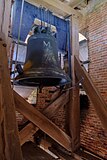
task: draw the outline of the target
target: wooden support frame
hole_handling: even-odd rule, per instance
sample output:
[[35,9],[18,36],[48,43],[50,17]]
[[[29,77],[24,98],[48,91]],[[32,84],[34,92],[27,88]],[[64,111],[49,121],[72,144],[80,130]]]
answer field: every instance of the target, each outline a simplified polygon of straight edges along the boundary
[[48,106],[46,106],[48,107],[44,109],[43,114],[46,115],[50,120],[55,114],[56,113],[57,113],[59,109],[65,105],[69,102],[69,91],[65,91],[67,92],[61,93],[63,94],[59,96],[53,103]]
[[16,121],[15,108],[13,95],[11,87],[9,71],[8,66],[8,62],[6,52],[6,43],[5,45],[1,39],[0,44],[0,146],[0,159],[2,160],[6,159],[7,160],[22,160],[22,156],[21,151],[19,139],[18,130]]
[[15,92],[14,91],[14,96],[16,107],[17,110],[22,114],[29,120],[39,128],[47,134],[58,143],[69,151],[71,151],[71,140],[69,136],[64,132],[60,129],[53,123],[41,113],[35,108],[34,109],[32,105],[31,105],[23,98]]
[[[50,119],[54,116],[52,115],[55,115],[56,111],[57,113],[59,109],[68,103],[69,99],[69,91],[62,93],[62,95],[61,95],[51,104],[44,109],[43,114]],[[23,145],[29,138],[30,137],[37,132],[39,128],[34,125],[35,124],[30,123],[22,129],[19,133],[20,139],[20,144]],[[59,93],[58,91],[57,95]]]
[[57,148],[49,147],[49,151],[50,151],[60,158],[62,160],[70,160],[75,158],[71,155],[66,154],[58,150]]
[[[50,119],[54,116],[57,111],[58,113],[58,110],[69,102],[69,91],[62,93],[58,98],[43,110],[43,114]],[[37,127],[31,123],[28,124],[28,125],[21,130],[19,134],[20,138],[20,142],[22,146],[26,141],[27,141],[29,137],[33,135],[35,132],[36,134],[37,128]],[[58,91],[57,95],[59,93]]]
[[102,123],[102,124],[107,131],[107,105],[101,95],[98,90],[95,86],[91,78],[85,70],[83,66],[81,66],[81,64],[77,56],[75,56],[75,71],[78,78],[79,79],[83,78],[83,81],[81,82],[87,94],[90,98],[95,108],[96,112],[98,115]]
[[76,12],[73,8],[62,2],[57,0],[26,0],[27,2],[32,4],[33,5],[37,6],[37,5],[41,6],[42,4],[42,6],[47,8],[48,9],[49,9],[55,13],[59,15],[64,17],[64,16],[73,14],[74,15],[77,17],[82,17],[82,14],[77,11]]
[[19,133],[20,140],[20,144],[23,145],[26,141],[30,139],[30,137],[36,133],[36,132],[40,129],[33,124],[31,123],[27,124]]
[[75,0],[70,0],[69,5],[74,8],[75,7],[82,3],[83,2],[85,1],[83,0],[77,0],[73,1]]
[[41,146],[41,148],[34,143],[32,142],[26,142],[22,147],[22,149],[24,160],[44,160],[42,159],[47,160],[56,160],[56,158],[54,158],[54,156],[49,153],[47,153],[49,152],[44,149],[43,150]]
[[74,17],[72,15],[71,20],[71,42],[72,54],[71,58],[72,64],[72,86],[73,86],[75,87],[71,90],[70,91],[70,96],[69,109],[68,107],[69,111],[69,128],[70,134],[72,138],[72,151],[73,151],[77,150],[80,146],[80,112],[79,95],[79,90],[78,85],[76,88],[75,84],[77,83],[77,79],[75,74],[74,63],[74,55],[80,56],[79,55],[79,35],[78,20]]
[[10,14],[11,10],[12,2],[11,0],[2,0],[4,1],[0,1],[0,36],[5,40],[6,44],[8,40],[8,34],[10,22]]

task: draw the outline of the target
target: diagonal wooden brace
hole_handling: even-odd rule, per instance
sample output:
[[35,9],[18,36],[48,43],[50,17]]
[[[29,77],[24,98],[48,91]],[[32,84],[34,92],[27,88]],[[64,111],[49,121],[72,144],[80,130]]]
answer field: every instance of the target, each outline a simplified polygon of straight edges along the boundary
[[47,134],[58,143],[62,146],[69,151],[71,151],[71,140],[69,136],[60,129],[52,122],[46,117],[35,108],[31,105],[23,98],[14,91],[14,98],[16,106],[16,109],[22,114],[29,120],[39,128]]
[[81,82],[87,94],[90,98],[95,108],[96,112],[98,115],[102,123],[102,124],[107,131],[107,105],[104,100],[103,98],[96,87],[95,86],[91,78],[88,74],[83,66],[81,66],[81,64],[78,58],[75,55],[74,63],[75,61],[75,70],[77,78],[79,79],[83,78],[83,81]]
[[[61,95],[56,98],[58,99],[56,99],[48,106],[44,109],[42,113],[47,117],[50,119],[58,112],[60,108],[67,104],[69,101],[69,91],[62,93]],[[30,123],[25,126],[19,133],[20,139],[20,144],[22,145],[27,141],[28,141],[29,138],[39,130],[39,128],[35,126],[35,125],[30,122]]]

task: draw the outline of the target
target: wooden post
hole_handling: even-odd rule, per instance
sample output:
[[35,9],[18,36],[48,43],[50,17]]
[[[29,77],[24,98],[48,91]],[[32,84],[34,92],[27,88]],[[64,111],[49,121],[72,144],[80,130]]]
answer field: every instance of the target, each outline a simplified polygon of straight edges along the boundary
[[10,0],[4,0],[0,1],[0,37],[1,35],[7,44],[8,41],[8,34],[10,22],[10,15],[11,11],[12,1]]
[[8,66],[8,62],[6,52],[6,46],[1,40],[0,43],[0,160],[22,160],[22,156],[21,151],[18,134],[18,129],[16,123],[15,108],[13,95],[11,87],[9,71]]
[[30,137],[31,137],[40,129],[34,125],[35,124],[30,123],[28,124],[19,132],[20,142],[21,146],[27,141],[29,141]]
[[71,55],[72,59],[71,58],[72,66],[72,87],[75,86],[74,87],[71,91],[70,89],[70,94],[69,111],[69,128],[70,134],[72,138],[72,151],[75,151],[80,145],[80,113],[79,96],[79,88],[76,86],[75,85],[77,83],[77,79],[75,75],[74,64],[74,55],[80,56],[79,55],[79,35],[78,26],[78,22],[76,18],[72,16],[71,19],[71,41],[72,57]]

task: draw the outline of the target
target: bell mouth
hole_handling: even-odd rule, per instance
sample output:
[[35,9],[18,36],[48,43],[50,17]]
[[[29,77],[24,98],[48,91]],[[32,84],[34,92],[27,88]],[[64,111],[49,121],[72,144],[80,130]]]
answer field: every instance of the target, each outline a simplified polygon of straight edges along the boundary
[[62,70],[58,72],[51,70],[48,69],[48,70],[45,69],[44,71],[43,68],[41,72],[40,69],[37,73],[37,71],[35,72],[34,70],[27,72],[23,73],[22,75],[18,75],[15,80],[16,83],[20,85],[27,86],[45,86],[43,87],[48,86],[46,87],[51,86],[61,86],[65,85],[69,83],[71,83],[71,81],[68,75],[67,75],[63,72],[62,71]]
[[61,85],[65,85],[66,81],[65,79],[57,78],[45,78],[47,77],[40,78],[36,78],[30,77],[32,78],[27,78],[19,79],[17,82],[18,84],[28,86],[54,86]]

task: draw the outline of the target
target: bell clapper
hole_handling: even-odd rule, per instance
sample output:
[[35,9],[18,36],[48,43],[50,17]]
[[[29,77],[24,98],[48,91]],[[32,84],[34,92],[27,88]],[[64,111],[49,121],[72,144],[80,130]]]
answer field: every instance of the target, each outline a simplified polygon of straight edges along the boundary
[[21,64],[17,64],[16,67],[17,71],[19,74],[19,75],[23,74],[23,70]]
[[43,86],[39,86],[38,89],[39,93],[42,93]]

